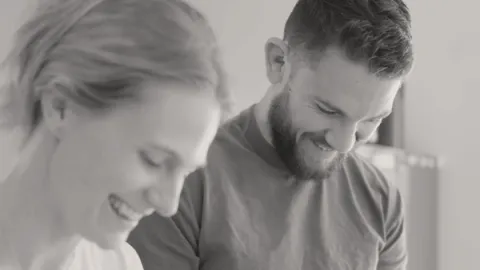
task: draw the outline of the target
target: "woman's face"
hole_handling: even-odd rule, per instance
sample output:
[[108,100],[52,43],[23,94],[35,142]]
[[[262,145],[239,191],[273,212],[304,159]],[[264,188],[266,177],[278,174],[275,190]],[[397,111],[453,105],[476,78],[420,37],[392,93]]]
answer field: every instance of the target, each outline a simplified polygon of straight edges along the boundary
[[60,133],[58,145],[51,162],[50,179],[57,201],[61,208],[61,214],[67,225],[77,233],[105,248],[111,248],[124,241],[130,232],[141,218],[155,211],[164,216],[171,216],[176,212],[185,177],[189,173],[205,164],[208,149],[218,129],[220,113],[220,109],[213,96],[197,89],[190,89],[177,85],[150,84],[141,91],[141,100],[134,104],[119,106],[104,114],[78,113],[64,117],[76,118],[67,122]]

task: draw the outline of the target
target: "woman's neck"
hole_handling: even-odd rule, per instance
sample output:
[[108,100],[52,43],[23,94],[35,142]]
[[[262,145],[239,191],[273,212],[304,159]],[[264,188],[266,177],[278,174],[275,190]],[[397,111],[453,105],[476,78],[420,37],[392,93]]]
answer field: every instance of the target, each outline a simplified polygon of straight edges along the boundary
[[62,218],[48,179],[48,171],[49,161],[55,149],[57,142],[44,128],[38,128],[23,150],[18,164],[8,178],[0,187],[0,232],[6,240],[1,245],[5,245],[1,249],[15,254],[10,254],[9,259],[19,261],[10,264],[19,264],[24,269],[58,269],[68,261],[80,239],[69,231]]

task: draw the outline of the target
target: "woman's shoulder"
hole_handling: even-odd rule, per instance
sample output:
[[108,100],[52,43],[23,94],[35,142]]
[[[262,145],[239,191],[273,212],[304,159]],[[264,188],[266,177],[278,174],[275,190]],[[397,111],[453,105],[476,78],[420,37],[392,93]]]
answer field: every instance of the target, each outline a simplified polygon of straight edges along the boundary
[[[77,251],[76,261],[75,265],[82,266],[78,269],[87,270],[85,269],[92,270],[110,269],[121,270],[143,270],[141,262],[137,253],[129,244],[125,242],[115,249],[109,250],[104,250],[94,243],[85,241],[81,245]],[[73,269],[76,270],[75,266]]]
[[137,253],[132,246],[126,242],[124,242],[120,247],[118,251],[118,255],[122,258],[125,264],[125,269],[139,270],[143,270],[142,264],[139,257]]

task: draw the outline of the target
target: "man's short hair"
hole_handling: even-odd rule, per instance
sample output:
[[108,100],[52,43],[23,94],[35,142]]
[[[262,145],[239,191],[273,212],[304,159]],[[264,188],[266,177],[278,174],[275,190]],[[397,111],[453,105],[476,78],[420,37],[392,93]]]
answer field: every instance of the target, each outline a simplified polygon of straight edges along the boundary
[[284,39],[293,50],[299,52],[309,60],[319,59],[322,51],[332,46],[336,46],[344,50],[348,58],[353,61],[367,63],[371,72],[381,77],[393,78],[401,77],[410,71],[413,63],[413,55],[411,31],[411,20],[408,8],[402,0],[299,0],[287,20],[284,31]]

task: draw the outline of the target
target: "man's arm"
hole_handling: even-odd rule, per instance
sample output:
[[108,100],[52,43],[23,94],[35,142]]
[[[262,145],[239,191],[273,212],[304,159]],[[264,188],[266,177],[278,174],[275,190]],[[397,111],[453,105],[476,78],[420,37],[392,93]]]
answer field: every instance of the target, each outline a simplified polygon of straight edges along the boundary
[[199,270],[199,263],[197,242],[200,231],[200,225],[203,194],[203,170],[199,170],[188,177],[185,182],[177,214],[171,218],[164,218],[157,214],[154,214],[141,220],[139,224],[130,235],[128,241],[137,252],[141,260],[145,270],[162,270],[166,269],[185,270]]
[[400,192],[397,188],[391,187],[388,193],[385,217],[386,217],[385,228],[385,244],[380,252],[380,256],[377,270],[407,270],[407,248],[405,226],[406,228],[404,213],[404,208]]

